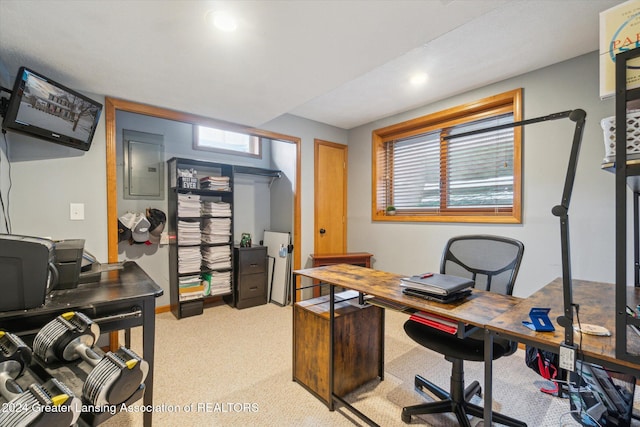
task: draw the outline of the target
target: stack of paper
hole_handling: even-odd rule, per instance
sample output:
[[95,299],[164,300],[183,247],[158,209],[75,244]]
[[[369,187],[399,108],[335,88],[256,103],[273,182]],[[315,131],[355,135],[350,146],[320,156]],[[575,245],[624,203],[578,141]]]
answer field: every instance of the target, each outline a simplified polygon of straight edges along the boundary
[[215,202],[211,201],[202,201],[202,215],[210,215],[216,217],[231,217],[231,207],[230,203],[219,201]]
[[231,268],[231,250],[230,246],[215,246],[213,247],[206,247],[202,249],[202,255],[203,263],[207,268],[212,269],[216,269]]
[[179,278],[179,296],[181,301],[202,298],[204,294],[205,287],[199,275],[191,275]]
[[205,289],[204,291],[205,295],[216,295],[230,293],[231,291],[231,271],[218,272],[214,271],[214,272],[204,274]]
[[205,189],[219,191],[230,191],[229,178],[228,176],[208,176],[200,179],[200,188]]
[[178,194],[178,206],[177,213],[179,217],[196,217],[200,216],[201,207],[200,200],[200,196],[192,194]]
[[230,242],[231,230],[231,218],[209,218],[204,220],[202,230],[202,242],[207,243],[225,243]]
[[201,243],[201,238],[200,221],[186,221],[178,220],[178,245],[197,245]]
[[178,250],[178,272],[181,274],[195,272],[200,271],[202,262],[202,258],[199,247],[179,247]]

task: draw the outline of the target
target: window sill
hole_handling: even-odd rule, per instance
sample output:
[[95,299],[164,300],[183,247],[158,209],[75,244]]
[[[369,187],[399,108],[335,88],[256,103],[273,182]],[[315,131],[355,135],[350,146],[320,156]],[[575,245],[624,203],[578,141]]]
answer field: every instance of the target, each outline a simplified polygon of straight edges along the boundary
[[447,223],[481,223],[504,224],[522,224],[521,216],[515,216],[511,213],[497,214],[478,214],[470,215],[467,213],[456,215],[439,215],[435,214],[431,215],[416,215],[396,213],[395,215],[386,215],[383,213],[372,213],[372,221],[381,222],[424,222]]

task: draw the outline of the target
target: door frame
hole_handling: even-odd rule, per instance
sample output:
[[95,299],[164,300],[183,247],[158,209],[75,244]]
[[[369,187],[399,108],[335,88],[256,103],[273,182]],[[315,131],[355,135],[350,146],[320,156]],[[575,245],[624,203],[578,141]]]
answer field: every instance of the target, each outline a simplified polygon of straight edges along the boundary
[[[301,138],[244,126],[196,115],[114,98],[105,97],[106,156],[107,218],[108,263],[118,262],[118,252],[117,175],[116,152],[117,137],[116,132],[116,110],[187,123],[214,126],[223,126],[237,131],[284,142],[295,144],[296,148],[296,161],[295,184],[293,190],[293,232],[294,236],[293,269],[300,269],[302,241],[301,232],[301,205],[300,201],[301,175]],[[299,287],[294,283],[294,287]]]

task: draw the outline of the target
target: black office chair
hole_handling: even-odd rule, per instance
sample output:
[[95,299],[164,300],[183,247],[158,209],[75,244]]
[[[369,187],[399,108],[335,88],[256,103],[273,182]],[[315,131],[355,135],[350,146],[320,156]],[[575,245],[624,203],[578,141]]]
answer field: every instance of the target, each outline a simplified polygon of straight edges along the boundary
[[[464,379],[463,360],[484,361],[484,331],[479,329],[464,339],[408,319],[404,326],[406,333],[415,341],[421,345],[444,355],[446,360],[452,362],[452,369],[449,393],[419,375],[415,376],[415,387],[421,390],[425,387],[442,400],[403,408],[401,420],[410,424],[412,415],[454,412],[461,426],[471,426],[467,414],[483,418],[483,408],[468,401],[475,395],[481,396],[481,387],[477,380],[464,389]],[[444,249],[439,272],[474,279],[476,288],[511,295],[524,251],[524,244],[514,239],[489,235],[469,235],[451,238]],[[501,339],[494,338],[493,359],[512,354],[517,350],[517,343]],[[510,426],[526,426],[525,423],[498,413],[493,413],[493,418],[496,422]]]

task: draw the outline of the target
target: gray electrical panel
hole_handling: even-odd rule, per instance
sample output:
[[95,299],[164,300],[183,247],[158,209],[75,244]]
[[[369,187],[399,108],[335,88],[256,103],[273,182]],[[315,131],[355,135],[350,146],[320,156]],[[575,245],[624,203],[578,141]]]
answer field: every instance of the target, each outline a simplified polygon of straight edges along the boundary
[[128,130],[123,130],[124,151],[124,188],[123,195],[125,199],[164,199],[164,143],[162,135],[153,134]]

